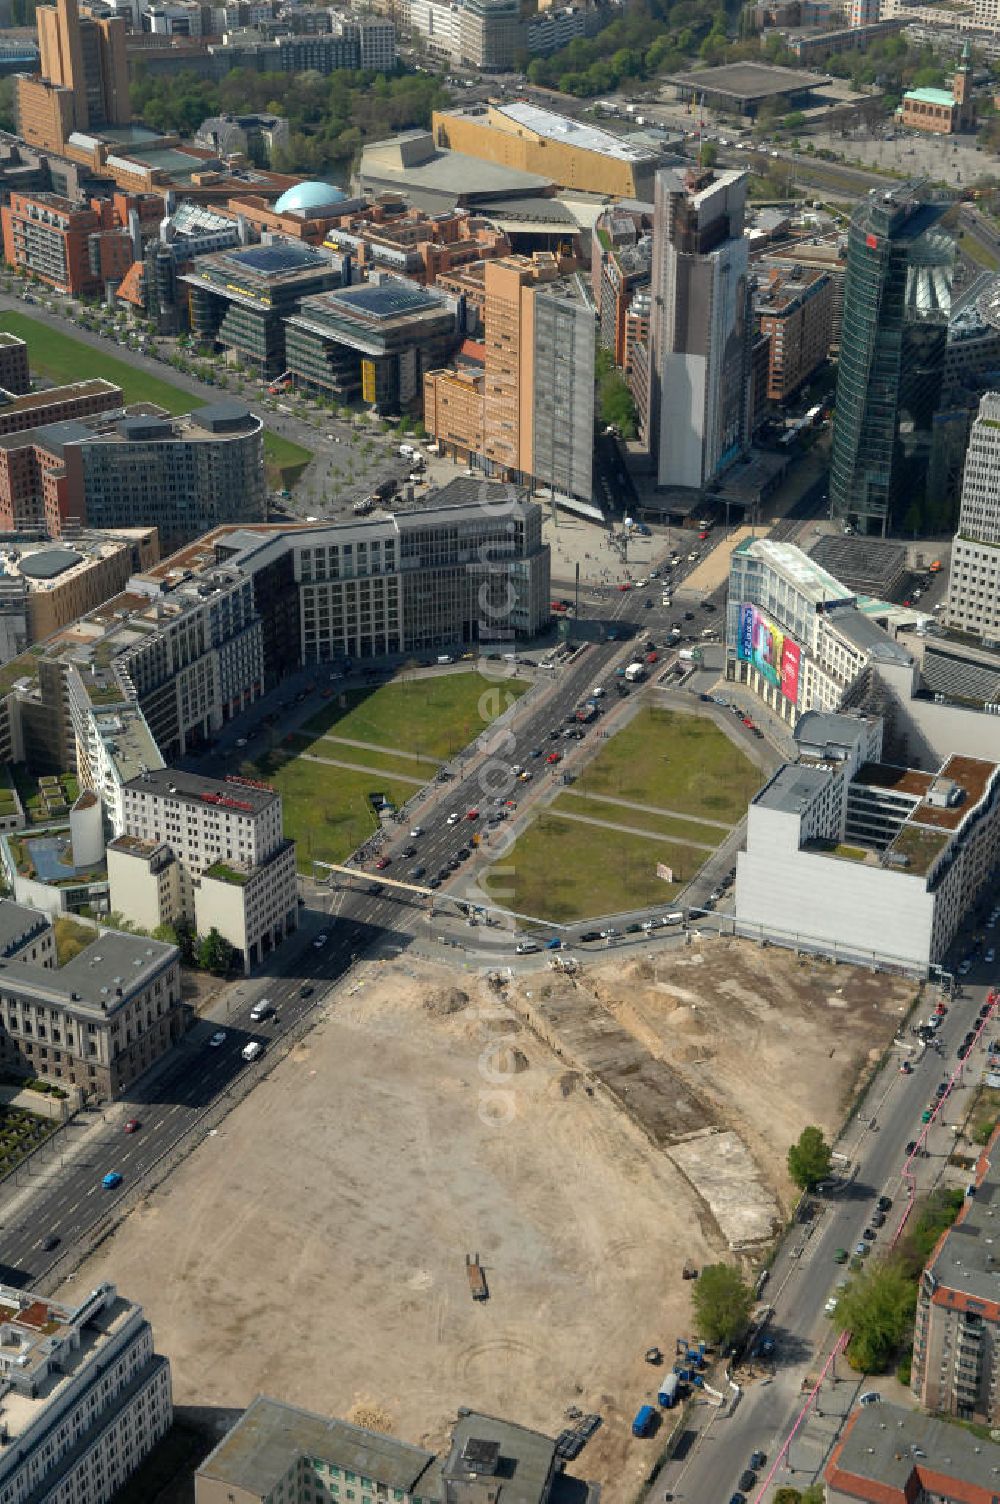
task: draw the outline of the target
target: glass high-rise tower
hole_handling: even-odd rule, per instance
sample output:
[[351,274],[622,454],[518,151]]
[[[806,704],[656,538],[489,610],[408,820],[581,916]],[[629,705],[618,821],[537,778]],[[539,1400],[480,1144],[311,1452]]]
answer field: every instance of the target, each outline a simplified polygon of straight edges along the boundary
[[873,193],[855,212],[850,226],[833,436],[830,490],[831,516],[856,524],[861,531],[885,533],[893,509],[904,495],[913,497],[914,477],[925,469],[931,421],[939,397],[949,313],[954,247],[950,237],[935,228],[946,205],[925,202],[911,184]]

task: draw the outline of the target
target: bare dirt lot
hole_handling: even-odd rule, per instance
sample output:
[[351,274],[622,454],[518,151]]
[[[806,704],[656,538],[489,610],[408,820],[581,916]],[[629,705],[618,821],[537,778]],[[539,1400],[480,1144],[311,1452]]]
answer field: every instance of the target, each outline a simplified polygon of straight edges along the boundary
[[[689,1288],[678,1276],[685,1258],[699,1266],[727,1252],[726,1207],[717,1187],[721,1162],[773,1204],[788,1204],[783,1155],[805,1122],[835,1125],[863,1062],[883,1045],[912,989],[882,978],[797,961],[785,953],[712,941],[660,959],[589,968],[579,985],[545,971],[512,983],[513,1009],[477,978],[397,961],[367,967],[365,984],[340,991],[320,1024],[88,1261],[68,1292],[109,1278],[147,1307],[159,1350],[170,1356],[178,1403],[240,1406],[261,1390],[335,1416],[375,1407],[399,1437],[439,1446],[459,1405],[473,1405],[556,1434],[570,1405],[602,1413],[605,1425],[571,1469],[601,1481],[612,1504],[632,1497],[657,1449],[628,1435],[630,1416],[656,1385],[642,1351],[690,1331]],[[464,1267],[465,1253],[481,1253],[491,1293],[487,1303],[472,1302]],[[663,1096],[672,1091],[687,1104],[673,1126]],[[628,1100],[639,1075],[646,1082],[641,1100]],[[524,1018],[535,1007],[544,1039]]]

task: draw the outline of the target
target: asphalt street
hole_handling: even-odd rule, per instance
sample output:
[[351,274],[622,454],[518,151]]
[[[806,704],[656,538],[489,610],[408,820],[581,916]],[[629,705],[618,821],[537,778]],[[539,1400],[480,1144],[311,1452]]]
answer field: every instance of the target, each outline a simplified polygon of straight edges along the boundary
[[[830,1414],[846,1412],[861,1389],[879,1389],[879,1383],[852,1373],[842,1358],[836,1365],[837,1382],[825,1384],[787,1453],[784,1449],[812,1388],[832,1352],[837,1337],[823,1306],[849,1271],[834,1259],[840,1249],[852,1254],[870,1223],[878,1196],[889,1196],[893,1205],[872,1247],[873,1255],[891,1243],[911,1201],[907,1169],[919,1195],[938,1183],[986,1059],[985,1045],[992,1036],[991,1020],[983,1025],[977,1016],[989,989],[989,969],[980,963],[966,980],[961,996],[953,1001],[939,1031],[941,1051],[923,1050],[906,1031],[836,1146],[843,1183],[835,1192],[809,1199],[814,1213],[795,1225],[783,1243],[761,1298],[774,1308],[767,1329],[777,1345],[773,1364],[754,1362],[752,1378],[743,1369],[736,1375],[744,1390],[734,1411],[698,1406],[692,1423],[698,1433],[679,1462],[668,1463],[648,1497],[694,1504],[731,1498],[752,1452],[759,1448],[768,1456],[756,1488],[747,1493],[751,1504],[768,1499],[773,1489],[787,1483],[803,1488],[824,1462],[837,1433]],[[935,1102],[938,1083],[955,1081],[930,1125],[920,1123],[923,1110]],[[967,1030],[981,1028],[980,1041],[963,1066],[955,1052]],[[906,1146],[916,1140],[929,1154],[912,1157]],[[899,1074],[903,1058],[913,1062],[913,1075]]]

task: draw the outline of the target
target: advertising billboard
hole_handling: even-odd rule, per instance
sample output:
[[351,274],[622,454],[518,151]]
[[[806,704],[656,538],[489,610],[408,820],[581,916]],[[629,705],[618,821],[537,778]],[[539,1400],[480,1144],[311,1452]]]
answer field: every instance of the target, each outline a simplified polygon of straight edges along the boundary
[[787,699],[794,703],[798,701],[801,660],[800,646],[791,638],[787,636],[754,605],[745,603],[740,606],[737,647],[737,656],[752,666]]

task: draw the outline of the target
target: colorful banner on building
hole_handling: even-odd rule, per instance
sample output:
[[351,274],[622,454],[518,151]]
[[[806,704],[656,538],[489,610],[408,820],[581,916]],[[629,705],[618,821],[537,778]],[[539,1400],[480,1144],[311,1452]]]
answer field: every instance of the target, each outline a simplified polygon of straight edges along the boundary
[[798,701],[801,660],[801,651],[798,643],[788,637],[753,605],[745,602],[739,609],[737,648],[738,657],[751,665],[775,688],[787,699],[794,703]]

